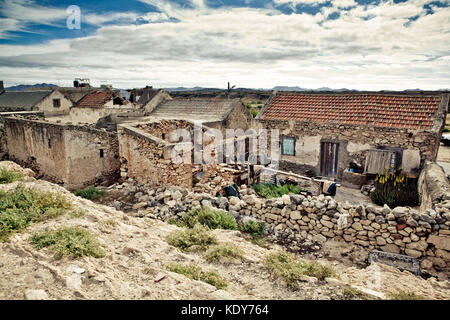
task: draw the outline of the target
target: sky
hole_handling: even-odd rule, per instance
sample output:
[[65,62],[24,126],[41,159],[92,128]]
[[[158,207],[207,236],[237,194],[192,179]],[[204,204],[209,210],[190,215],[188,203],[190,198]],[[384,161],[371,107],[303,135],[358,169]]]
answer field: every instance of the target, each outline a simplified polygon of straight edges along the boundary
[[195,86],[225,88],[228,82],[240,88],[271,88],[275,86],[298,86],[304,88],[345,88],[363,90],[397,90],[414,89],[433,90],[450,88],[450,0],[429,1],[425,0],[226,0],[100,0],[67,1],[0,0],[0,79],[8,86],[20,84],[51,83],[63,86],[72,86],[74,78],[89,78],[92,85],[111,84],[117,88],[130,88],[151,85],[155,87],[191,87]]

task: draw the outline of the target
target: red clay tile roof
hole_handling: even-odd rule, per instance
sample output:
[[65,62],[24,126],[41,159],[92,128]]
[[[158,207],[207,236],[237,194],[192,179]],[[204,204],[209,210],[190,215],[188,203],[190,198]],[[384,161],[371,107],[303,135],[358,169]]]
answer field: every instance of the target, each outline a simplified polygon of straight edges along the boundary
[[426,129],[431,128],[441,100],[440,96],[389,95],[383,94],[300,94],[278,93],[273,98],[269,105],[260,118],[266,120],[291,120],[334,123],[344,124],[365,125],[382,127]]
[[104,108],[106,103],[109,101],[114,98],[114,93],[110,91],[97,91],[87,95],[79,101],[76,105],[76,107],[83,108]]

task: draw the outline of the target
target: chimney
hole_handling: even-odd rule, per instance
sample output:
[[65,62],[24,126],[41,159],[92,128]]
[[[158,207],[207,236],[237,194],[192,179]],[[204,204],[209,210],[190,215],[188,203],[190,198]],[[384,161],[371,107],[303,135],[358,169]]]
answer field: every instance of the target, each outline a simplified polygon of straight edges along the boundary
[[4,85],[3,81],[0,81],[0,94],[4,92]]

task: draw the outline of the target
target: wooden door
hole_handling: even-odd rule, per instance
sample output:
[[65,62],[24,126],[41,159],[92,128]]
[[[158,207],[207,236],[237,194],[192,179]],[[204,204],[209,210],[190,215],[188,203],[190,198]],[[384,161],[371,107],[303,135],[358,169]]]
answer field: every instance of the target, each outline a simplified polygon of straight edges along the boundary
[[321,144],[320,171],[320,175],[325,177],[336,178],[338,173],[338,163],[339,143],[329,142],[322,142]]

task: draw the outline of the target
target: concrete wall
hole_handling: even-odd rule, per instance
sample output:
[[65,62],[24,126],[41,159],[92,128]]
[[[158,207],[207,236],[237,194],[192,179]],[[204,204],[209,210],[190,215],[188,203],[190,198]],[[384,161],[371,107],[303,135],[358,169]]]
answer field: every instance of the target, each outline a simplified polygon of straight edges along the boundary
[[[40,121],[32,121],[24,119],[6,118],[5,123],[6,140],[10,159],[34,170],[44,179],[64,185],[67,189],[76,189],[97,183],[112,183],[119,177],[120,165],[118,154],[118,141],[115,133],[80,126],[64,125]],[[100,149],[103,149],[103,158],[100,158]]]

